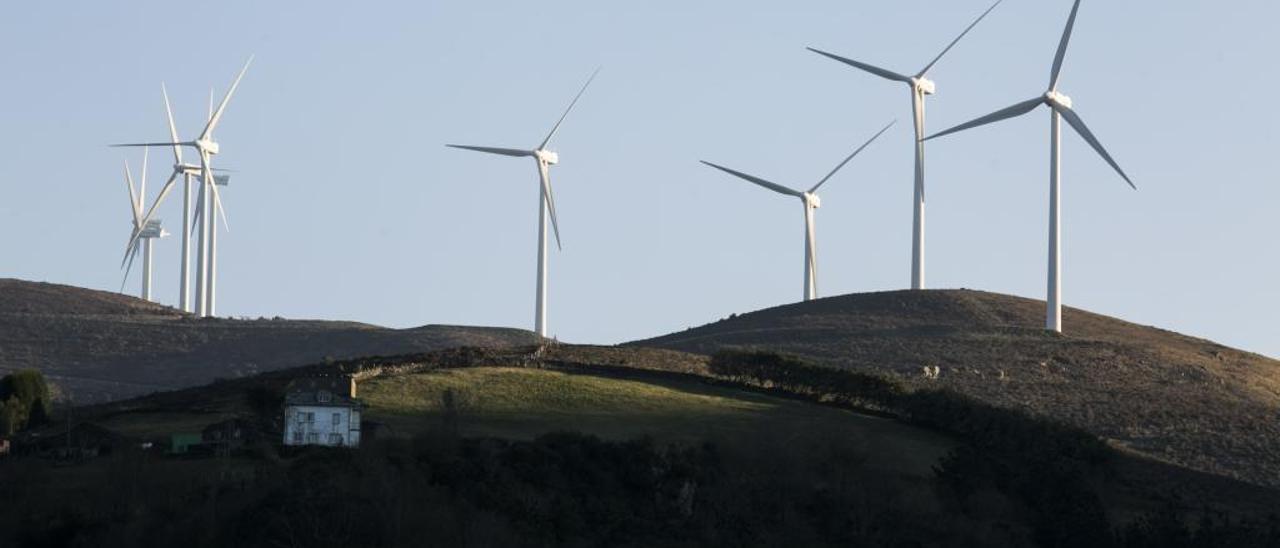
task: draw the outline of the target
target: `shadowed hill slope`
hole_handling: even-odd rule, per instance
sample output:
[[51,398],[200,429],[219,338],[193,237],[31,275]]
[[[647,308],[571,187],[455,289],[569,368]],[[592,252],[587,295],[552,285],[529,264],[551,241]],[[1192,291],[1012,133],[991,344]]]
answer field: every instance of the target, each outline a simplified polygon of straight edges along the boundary
[[[825,366],[892,374],[916,384],[949,388],[991,403],[1051,417],[1090,430],[1128,449],[1192,468],[1270,485],[1280,485],[1280,362],[1210,342],[1075,309],[1064,309],[1065,335],[1054,334],[1042,330],[1044,302],[968,289],[845,295],[757,311],[677,333],[628,344],[708,354],[723,348],[760,348],[791,354]],[[929,365],[942,368],[938,379],[926,379],[921,371]]]
[[277,319],[237,320],[218,318],[200,319],[174,309],[118,294],[61,285],[0,279],[0,371],[31,367],[42,371],[80,404],[124,398],[154,391],[202,385],[219,378],[231,378],[331,359],[428,351],[461,346],[500,346],[534,343],[537,338],[533,333],[518,329],[434,326],[398,330],[352,322],[305,321]]

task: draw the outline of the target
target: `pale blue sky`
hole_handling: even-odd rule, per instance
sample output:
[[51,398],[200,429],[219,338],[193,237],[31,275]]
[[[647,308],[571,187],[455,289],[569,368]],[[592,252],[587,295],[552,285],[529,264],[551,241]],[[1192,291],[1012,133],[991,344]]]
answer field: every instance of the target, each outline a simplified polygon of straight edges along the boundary
[[[217,2],[27,2],[7,7],[0,28],[0,275],[115,290],[130,223],[121,162],[141,162],[141,152],[106,148],[106,143],[166,137],[159,83],[167,82],[182,134],[196,133],[211,84],[221,92],[249,53],[258,55],[219,128],[219,165],[239,170],[224,195],[232,230],[220,237],[220,314],[360,320],[399,328],[433,322],[532,327],[537,186],[531,162],[446,149],[445,142],[518,147],[536,146],[591,69],[605,67],[555,141],[563,162],[552,171],[566,249],[551,260],[550,331],[566,341],[608,343],[645,337],[800,298],[802,287],[802,217],[797,203],[699,165],[703,158],[784,183],[808,186],[885,122],[901,122],[824,187],[817,223],[822,295],[903,288],[909,281],[911,154],[907,90],[804,51],[819,47],[902,72],[916,72],[988,4],[986,0],[735,2]],[[1065,303],[1280,357],[1280,259],[1275,243],[1280,186],[1272,169],[1279,115],[1266,101],[1280,81],[1274,68],[1280,7],[1274,0],[1085,0],[1061,88],[1142,190],[1133,192],[1074,134],[1064,144]],[[1044,298],[1048,115],[1041,113],[931,143],[929,151],[929,286],[974,288]],[[932,71],[940,92],[930,100],[929,127],[936,131],[1042,92],[1069,0],[1008,0]],[[170,237],[157,247],[156,292],[162,302],[176,304],[178,240]],[[168,167],[158,150],[152,157],[152,197]],[[171,199],[162,216],[176,230],[180,199]]]

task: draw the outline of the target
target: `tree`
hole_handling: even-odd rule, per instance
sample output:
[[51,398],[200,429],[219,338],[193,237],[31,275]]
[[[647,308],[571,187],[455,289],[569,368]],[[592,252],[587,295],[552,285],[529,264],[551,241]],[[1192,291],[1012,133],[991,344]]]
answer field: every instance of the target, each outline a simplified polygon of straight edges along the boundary
[[23,369],[0,378],[0,432],[10,435],[29,426],[40,425],[48,420],[51,398],[50,387],[40,371],[32,369]]
[[16,398],[10,398],[0,403],[0,435],[9,436],[21,429],[26,418],[20,403]]

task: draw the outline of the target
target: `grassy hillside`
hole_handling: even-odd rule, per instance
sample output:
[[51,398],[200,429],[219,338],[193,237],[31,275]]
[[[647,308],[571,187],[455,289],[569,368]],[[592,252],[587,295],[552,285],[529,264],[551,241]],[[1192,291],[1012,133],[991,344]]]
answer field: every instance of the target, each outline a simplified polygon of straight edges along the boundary
[[[1196,469],[1270,485],[1280,485],[1280,362],[1206,341],[1070,308],[1064,310],[1064,336],[1042,330],[1044,302],[978,291],[949,291],[893,292],[839,296],[748,313],[689,330],[629,344],[707,354],[726,348],[763,348],[788,353],[830,367],[891,374],[916,385],[949,388],[993,404],[1055,418],[1094,432],[1130,450]],[[923,378],[922,367],[939,366],[942,372],[937,380]]]
[[351,322],[305,321],[280,319],[199,319],[174,309],[122,295],[61,285],[0,279],[0,371],[34,367],[42,371],[79,404],[120,399],[162,390],[202,385],[220,378],[235,378],[278,369],[361,356],[421,352],[461,346],[499,346],[534,343],[536,335],[517,329],[432,326],[398,330]]
[[[750,545],[1023,546],[1199,546],[1190,539],[1227,539],[1230,546],[1267,546],[1280,536],[1280,521],[1266,521],[1280,493],[1109,452],[1089,436],[925,389],[919,395],[945,405],[947,420],[898,420],[859,413],[848,397],[804,388],[814,374],[853,379],[851,375],[805,365],[774,371],[791,380],[773,385],[717,373],[724,366],[678,352],[555,345],[504,349],[456,349],[425,354],[324,363],[74,410],[75,418],[133,438],[104,456],[64,467],[33,457],[0,458],[0,488],[24,513],[0,513],[0,544],[124,546],[190,544],[194,546],[359,545],[414,546],[426,538],[457,546],[617,545],[622,546]],[[281,390],[296,375],[354,374],[369,419],[379,423],[359,451],[279,448]],[[233,416],[261,427],[265,439],[230,457],[180,459],[137,450],[136,441],[189,432]],[[36,432],[36,438],[61,445],[63,425],[56,423]],[[1072,451],[1080,441],[1105,453]],[[1201,525],[1195,534],[1181,526],[1183,518]]]
[[482,367],[439,371],[374,379],[360,385],[361,397],[369,406],[366,417],[389,425],[396,436],[412,436],[440,427],[446,415],[441,406],[447,389],[456,400],[456,424],[463,435],[494,436],[509,439],[532,439],[551,432],[576,431],[617,441],[649,436],[659,441],[691,443],[710,441],[725,445],[778,445],[800,451],[838,445],[855,449],[877,468],[927,478],[933,466],[953,445],[940,435],[904,425],[892,420],[683,379],[660,378],[641,375],[590,375],[532,369]]

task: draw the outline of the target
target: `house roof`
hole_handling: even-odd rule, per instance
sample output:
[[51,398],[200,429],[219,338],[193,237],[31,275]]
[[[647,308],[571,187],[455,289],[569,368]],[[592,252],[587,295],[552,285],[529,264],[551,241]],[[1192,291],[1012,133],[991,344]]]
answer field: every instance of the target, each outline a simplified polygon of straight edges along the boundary
[[[333,376],[331,377],[308,377],[295,379],[290,382],[286,390],[285,404],[293,406],[300,405],[334,407],[357,407],[361,405],[352,395],[354,384],[350,377],[344,376]],[[323,401],[326,394],[328,401]]]

